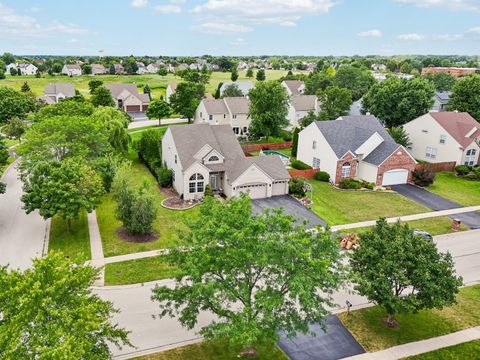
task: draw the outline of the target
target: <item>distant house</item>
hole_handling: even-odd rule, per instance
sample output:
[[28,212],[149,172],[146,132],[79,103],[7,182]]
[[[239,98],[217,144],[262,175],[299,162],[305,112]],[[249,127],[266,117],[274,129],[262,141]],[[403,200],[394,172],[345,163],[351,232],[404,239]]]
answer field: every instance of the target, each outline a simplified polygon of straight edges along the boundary
[[237,69],[240,70],[244,70],[249,68],[248,64],[246,62],[242,61],[240,61],[237,65]]
[[75,97],[75,88],[73,84],[69,83],[53,83],[45,85],[44,90],[44,96],[40,98],[47,104],[55,104],[65,99]]
[[124,69],[123,65],[119,64],[113,64],[115,72],[115,74],[123,74],[125,73],[125,69]]
[[79,76],[82,74],[82,70],[80,66],[77,64],[65,64],[62,69],[61,73],[70,76]]
[[303,81],[299,80],[286,80],[281,82],[282,86],[286,89],[289,96],[296,95],[300,95],[304,94],[305,87],[305,83]]
[[248,96],[249,91],[253,88],[254,88],[254,85],[252,81],[237,81],[235,82],[224,82],[220,88],[220,96],[223,96],[225,89],[231,85],[236,85],[239,89],[242,92],[243,96]]
[[176,93],[177,85],[175,82],[169,82],[166,89],[166,102],[170,103],[170,97],[174,94]]
[[308,115],[309,112],[313,112],[314,114],[318,114],[320,110],[319,102],[317,96],[313,95],[303,95],[297,94],[289,97],[288,119],[291,127],[296,127],[300,125],[299,123],[301,119]]
[[407,183],[411,180],[412,172],[415,168],[416,162],[406,149],[395,142],[375,116],[344,116],[336,120],[313,122],[299,133],[297,159],[317,169],[327,172],[330,176],[330,181],[338,185],[341,180],[349,178],[362,180],[374,183],[378,186],[384,186]]
[[197,108],[195,115],[194,123],[199,124],[222,125],[231,125],[234,134],[238,136],[243,136],[248,134],[248,129],[250,125],[250,118],[248,117],[249,101],[247,97],[227,97],[220,99],[203,99]]
[[386,71],[386,66],[385,64],[381,64],[375,63],[371,65],[371,69],[374,71],[378,71],[382,72]]
[[436,92],[434,96],[434,103],[430,111],[438,112],[445,111],[450,99],[450,92],[446,91],[447,92]]
[[136,62],[136,64],[138,68],[136,72],[136,73],[141,75],[142,74],[148,73],[147,69],[144,63],[140,62]]
[[100,75],[107,74],[108,72],[106,68],[101,64],[91,64],[91,74],[94,75]]
[[160,64],[159,66],[157,63],[153,63],[146,66],[146,71],[153,74],[158,72],[160,68]]
[[290,176],[280,158],[275,156],[246,157],[232,131],[229,125],[223,125],[211,126],[202,124],[172,126],[168,128],[162,140],[162,161],[173,173],[173,187],[184,200],[199,199],[204,196],[206,186],[209,185],[213,192],[231,197],[247,194],[253,199],[260,198],[266,198],[278,195],[284,195],[288,193],[288,183]]
[[430,112],[411,121],[403,126],[410,139],[411,145],[409,149],[415,158],[432,163],[455,162],[458,166],[463,164],[472,166],[479,163],[480,145],[480,125],[469,113],[463,112]]
[[6,66],[6,69],[7,73],[10,73],[10,69],[14,69],[17,71],[18,75],[24,75],[29,76],[34,75],[37,73],[38,69],[35,65],[26,63],[11,63]]
[[122,109],[127,112],[142,112],[147,111],[150,100],[149,94],[138,93],[137,86],[134,84],[106,84],[105,86],[109,89],[112,96],[116,104],[117,108]]
[[182,63],[180,64],[174,68],[174,71],[180,71],[185,70],[189,68],[188,64]]

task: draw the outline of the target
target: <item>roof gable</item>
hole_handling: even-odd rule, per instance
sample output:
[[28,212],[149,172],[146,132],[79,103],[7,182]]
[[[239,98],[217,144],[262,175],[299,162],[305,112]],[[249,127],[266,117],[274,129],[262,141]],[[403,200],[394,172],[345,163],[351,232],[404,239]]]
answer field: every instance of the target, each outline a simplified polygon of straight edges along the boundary
[[[480,125],[468,112],[436,112],[428,114],[441,126],[464,148],[470,145],[476,139],[475,133],[480,130]],[[475,127],[476,131],[472,131]]]

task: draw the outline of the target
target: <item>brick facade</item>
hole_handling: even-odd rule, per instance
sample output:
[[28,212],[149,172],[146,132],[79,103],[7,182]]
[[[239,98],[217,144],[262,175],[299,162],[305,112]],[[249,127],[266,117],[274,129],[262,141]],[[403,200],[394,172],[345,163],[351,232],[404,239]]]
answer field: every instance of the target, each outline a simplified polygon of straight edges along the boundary
[[382,184],[383,176],[384,172],[391,170],[398,169],[409,169],[408,182],[412,182],[412,173],[416,167],[416,163],[411,157],[403,148],[400,148],[397,150],[378,167],[376,185],[379,186]]
[[335,184],[338,185],[342,179],[341,175],[342,173],[342,167],[344,163],[349,162],[351,167],[350,171],[350,175],[348,178],[354,179],[357,175],[357,170],[358,162],[356,158],[349,152],[343,157],[343,158],[337,161],[336,173],[335,180]]
[[289,170],[289,174],[293,177],[311,178],[315,177],[313,176],[321,169],[308,169],[304,170]]

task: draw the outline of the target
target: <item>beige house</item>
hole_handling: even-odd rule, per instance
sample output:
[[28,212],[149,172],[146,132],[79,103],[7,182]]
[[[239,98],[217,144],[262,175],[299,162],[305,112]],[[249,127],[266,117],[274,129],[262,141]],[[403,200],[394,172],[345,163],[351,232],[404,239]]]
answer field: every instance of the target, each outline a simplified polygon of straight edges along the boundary
[[288,116],[287,116],[290,124],[290,128],[297,127],[300,125],[299,123],[301,119],[308,115],[309,112],[313,112],[314,114],[318,114],[320,110],[319,102],[317,96],[313,95],[304,95],[298,94],[296,95],[291,95],[289,101]]
[[137,86],[134,84],[104,84],[109,89],[112,96],[116,104],[117,108],[122,109],[127,112],[142,112],[146,111],[150,102],[150,98],[148,94],[138,93]]
[[103,65],[99,64],[91,64],[91,74],[94,75],[98,75],[107,74],[108,71],[107,70]]
[[304,81],[298,80],[286,80],[281,82],[282,85],[286,90],[289,96],[296,95],[300,95],[304,94],[305,89],[305,85]]
[[226,97],[222,99],[203,99],[197,108],[195,115],[194,123],[198,124],[221,125],[230,125],[232,128],[235,135],[240,136],[247,135],[250,124],[250,118],[248,117],[249,101],[247,97]]
[[170,98],[175,92],[176,94],[177,84],[174,82],[169,82],[166,89],[166,99],[165,99],[167,103],[170,103]]
[[205,124],[171,126],[168,128],[162,140],[162,161],[173,173],[173,186],[180,196],[187,200],[203,198],[205,189],[208,184],[213,192],[228,197],[238,196],[244,193],[248,194],[252,199],[288,194],[288,183],[290,176],[280,158],[275,156],[246,157],[243,152],[229,125],[212,126]]
[[65,99],[75,97],[75,88],[73,84],[69,83],[53,83],[45,85],[44,90],[44,96],[40,98],[47,104],[55,104]]
[[80,65],[76,64],[67,64],[63,66],[62,70],[62,74],[70,76],[79,76],[83,73],[82,72]]
[[411,144],[409,150],[416,159],[432,163],[454,162],[458,165],[464,164],[472,166],[479,163],[480,145],[480,124],[469,114],[465,112],[430,112],[415,119],[404,125],[403,127],[409,137]]

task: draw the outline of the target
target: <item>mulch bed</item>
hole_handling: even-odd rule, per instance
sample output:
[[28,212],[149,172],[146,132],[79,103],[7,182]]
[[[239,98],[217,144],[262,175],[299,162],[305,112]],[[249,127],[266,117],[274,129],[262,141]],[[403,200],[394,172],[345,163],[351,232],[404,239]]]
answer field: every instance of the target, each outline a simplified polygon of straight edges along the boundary
[[169,187],[165,188],[166,187],[160,187],[162,186],[158,185],[161,193],[167,198],[172,197],[179,196],[177,192],[173,187]]
[[154,231],[144,234],[132,234],[128,232],[125,228],[119,228],[116,233],[123,240],[127,242],[136,243],[145,243],[152,242],[158,239],[158,234]]
[[178,210],[191,208],[193,206],[199,202],[197,201],[185,201],[177,196],[176,196],[165,199],[162,203],[162,206],[172,209],[180,209]]

